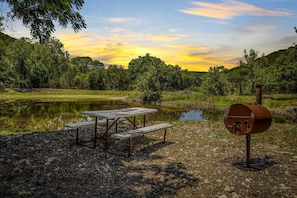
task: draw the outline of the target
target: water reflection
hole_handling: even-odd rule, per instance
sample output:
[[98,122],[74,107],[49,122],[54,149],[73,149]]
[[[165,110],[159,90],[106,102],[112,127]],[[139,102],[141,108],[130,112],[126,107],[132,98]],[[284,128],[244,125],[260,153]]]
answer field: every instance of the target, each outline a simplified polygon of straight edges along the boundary
[[[0,102],[0,133],[6,131],[20,132],[27,131],[51,131],[65,129],[64,124],[74,122],[90,119],[80,114],[81,111],[114,109],[141,106],[140,104],[126,103],[122,101],[112,100],[103,100],[105,101],[91,102],[49,102],[27,101],[4,102]],[[200,110],[186,110],[181,108],[171,107],[149,106],[147,105],[143,107],[153,108],[157,108],[158,112],[147,117],[150,121],[165,121],[169,122],[173,121],[198,120],[206,119],[206,113]]]
[[180,119],[179,119],[180,121],[195,120],[203,120],[204,118],[202,112],[202,110],[192,110],[185,112],[181,113]]

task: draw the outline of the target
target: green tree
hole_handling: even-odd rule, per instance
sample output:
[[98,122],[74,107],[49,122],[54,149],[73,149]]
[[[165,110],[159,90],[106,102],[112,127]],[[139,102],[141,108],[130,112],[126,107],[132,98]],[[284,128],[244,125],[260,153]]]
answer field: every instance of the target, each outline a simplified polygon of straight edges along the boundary
[[8,60],[5,53],[6,49],[6,46],[2,40],[0,40],[0,90],[1,90],[7,86],[13,86],[13,84],[15,81],[17,76],[16,76],[12,66],[13,65],[9,64]]
[[4,17],[2,16],[0,16],[0,31],[1,33],[4,29],[3,24]]
[[255,65],[256,67],[255,61],[257,58],[258,52],[252,49],[249,50],[249,52],[248,54],[246,48],[244,51],[244,55],[245,63],[242,63],[242,66],[246,67],[248,71],[249,89],[248,93],[251,94],[253,94],[255,91]]
[[27,61],[30,56],[33,49],[33,47],[29,41],[28,39],[21,39],[17,40],[6,48],[6,55],[8,60],[8,64],[13,70],[16,76],[15,80],[15,84],[20,88],[32,88],[30,72],[30,66]]
[[59,82],[61,88],[76,88],[75,82],[74,79],[76,75],[77,75],[79,70],[77,65],[71,64],[73,63],[68,63],[68,66],[66,71],[61,74]]
[[36,42],[34,43],[28,39],[23,38],[15,41],[6,48],[6,53],[5,53],[7,61],[7,67],[10,66],[12,67],[17,77],[15,81],[17,87],[24,88],[34,88],[45,87],[60,88],[60,78],[63,72],[67,71],[68,63],[63,52],[62,44],[56,39],[51,39],[42,45]]
[[137,83],[137,89],[143,93],[142,96],[142,102],[145,103],[152,103],[161,102],[162,100],[162,94],[160,82],[158,76],[158,71],[152,68],[142,74],[140,78],[138,78]]
[[78,73],[73,80],[74,82],[74,84],[75,88],[80,89],[89,89],[89,82],[88,75],[83,73]]
[[225,93],[225,89],[226,85],[224,76],[222,75],[225,70],[227,70],[222,66],[218,66],[220,67],[211,67],[208,72],[204,77],[204,79],[202,82],[201,88],[203,93],[209,95],[224,95]]
[[128,73],[127,72],[122,66],[112,65],[106,69],[106,72],[104,82],[106,89],[111,90],[127,90],[129,85]]
[[104,64],[101,62],[97,60],[93,60],[90,64],[94,69],[104,69]]
[[89,83],[90,89],[95,90],[103,90],[105,89],[104,78],[105,80],[106,71],[102,69],[103,70],[91,70],[89,73]]
[[165,64],[160,58],[153,57],[148,54],[144,55],[146,56],[141,57],[131,60],[128,66],[129,76],[131,82],[131,86],[135,89],[139,90],[143,92],[142,101],[145,103],[160,102],[162,97],[162,89],[164,89],[168,83],[166,73],[167,73],[166,69],[167,69]]
[[38,39],[42,43],[49,39],[52,34],[55,30],[55,22],[64,28],[66,28],[69,23],[75,32],[76,32],[82,29],[82,28],[86,28],[86,24],[82,16],[78,12],[82,7],[84,3],[84,0],[20,0],[1,0],[1,2],[5,2],[10,6],[11,11],[6,17],[13,20],[17,19],[21,20],[24,25],[29,27],[32,37]]
[[205,72],[197,72],[185,70],[183,70],[182,73],[182,85],[181,89],[184,89],[197,90],[201,87],[202,79],[205,74],[208,74]]
[[76,57],[71,59],[71,62],[74,64],[78,65],[80,70],[80,72],[84,73],[88,73],[86,72],[90,69],[88,68],[89,66],[92,62],[92,58],[91,58],[87,56],[88,57]]

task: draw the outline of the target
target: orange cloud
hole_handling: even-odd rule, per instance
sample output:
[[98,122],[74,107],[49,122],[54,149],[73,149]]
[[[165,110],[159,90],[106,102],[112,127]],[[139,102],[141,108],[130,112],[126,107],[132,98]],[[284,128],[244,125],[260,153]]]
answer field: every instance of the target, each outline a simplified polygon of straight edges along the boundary
[[147,34],[148,38],[150,39],[157,40],[161,40],[168,41],[177,40],[183,37],[187,37],[186,35],[176,34],[158,34],[150,33],[152,34]]
[[257,7],[246,3],[233,0],[224,0],[223,2],[218,4],[202,2],[193,2],[193,4],[198,7],[196,7],[182,10],[179,11],[189,14],[207,17],[221,19],[231,19],[236,16],[242,16],[246,15],[255,16],[287,16],[291,15],[291,13],[283,11],[275,10],[269,10]]
[[[160,43],[156,45],[151,42],[146,42],[156,39],[156,38],[146,34],[133,34],[119,35],[115,34],[107,36],[103,36],[92,31],[92,34],[69,34],[65,33],[60,35],[59,37],[65,48],[69,53],[71,57],[84,56],[89,56],[94,60],[98,60],[102,62],[106,65],[120,65],[127,67],[131,60],[139,56],[143,56],[148,53],[161,59],[167,64],[178,65],[183,69],[186,69],[196,71],[208,71],[209,67],[220,65],[223,65],[227,67],[231,67],[230,60],[223,60],[218,58],[220,53],[214,51],[210,51],[207,47],[199,45],[165,44]],[[157,39],[168,40],[168,35],[162,35]],[[136,44],[141,38],[144,42],[141,44]]]

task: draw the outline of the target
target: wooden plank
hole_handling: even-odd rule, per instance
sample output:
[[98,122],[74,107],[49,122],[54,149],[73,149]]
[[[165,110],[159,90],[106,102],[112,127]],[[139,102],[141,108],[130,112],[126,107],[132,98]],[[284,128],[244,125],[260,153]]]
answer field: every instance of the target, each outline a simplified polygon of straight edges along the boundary
[[157,109],[144,108],[140,107],[136,107],[132,108],[128,108],[111,110],[93,111],[85,111],[80,113],[82,114],[92,116],[105,119],[113,119],[127,117],[134,117],[136,116],[149,114],[157,112]]
[[[86,122],[81,122],[66,124],[64,124],[64,126],[74,129],[80,128],[84,127],[93,126],[95,125],[95,121],[88,121]],[[97,121],[98,125],[101,124],[106,124],[106,119],[102,119]],[[122,118],[117,121],[120,122],[127,120],[124,118]],[[112,119],[111,119],[109,120],[114,120]]]
[[[95,121],[88,121],[86,122],[78,122],[76,123],[64,124],[64,126],[74,129],[85,127],[89,126],[93,126],[95,125]],[[106,122],[106,120],[98,120],[98,124],[105,124]]]
[[158,124],[145,127],[128,131],[120,132],[121,133],[112,134],[111,137],[117,139],[122,140],[135,137],[144,135],[146,133],[153,132],[158,130],[165,129],[173,127],[173,125],[166,123],[160,123],[162,124]]

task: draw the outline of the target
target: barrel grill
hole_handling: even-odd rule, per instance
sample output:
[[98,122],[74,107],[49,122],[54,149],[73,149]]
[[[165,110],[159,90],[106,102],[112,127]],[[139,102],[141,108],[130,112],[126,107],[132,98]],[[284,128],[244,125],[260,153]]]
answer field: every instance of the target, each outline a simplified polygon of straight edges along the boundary
[[263,132],[267,130],[270,126],[272,121],[272,117],[268,109],[262,106],[262,90],[261,86],[257,86],[256,91],[256,104],[234,104],[229,107],[226,111],[224,118],[224,123],[229,132],[235,135],[246,135],[246,162],[242,164],[240,162],[240,167],[248,168],[248,169],[256,167],[250,163],[250,146],[251,134]]
[[264,132],[270,127],[272,119],[271,115],[267,108],[261,105],[257,104],[233,104],[228,108],[224,117],[224,121],[225,125],[229,132],[230,132],[235,135],[243,135]]

